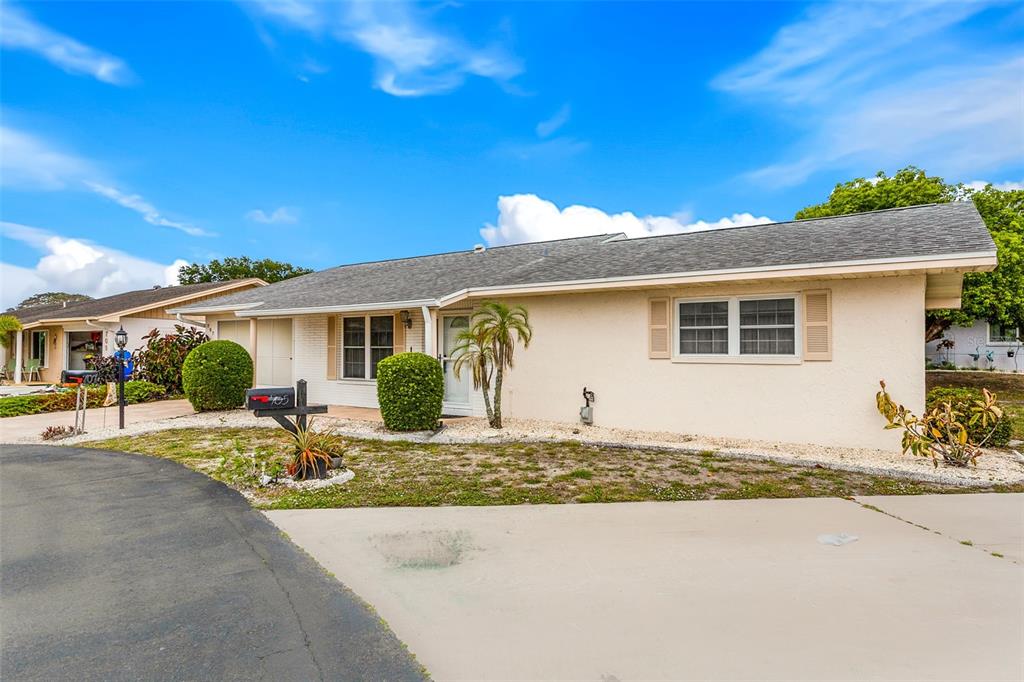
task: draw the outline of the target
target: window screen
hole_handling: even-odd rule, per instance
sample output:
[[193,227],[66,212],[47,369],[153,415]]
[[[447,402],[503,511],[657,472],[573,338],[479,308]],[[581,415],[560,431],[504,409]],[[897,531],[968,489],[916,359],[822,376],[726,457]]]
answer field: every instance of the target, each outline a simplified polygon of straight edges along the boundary
[[679,304],[679,354],[728,354],[728,301],[712,301],[710,302],[684,302]]
[[795,302],[793,298],[774,299],[741,300],[739,320],[740,355],[795,355]]

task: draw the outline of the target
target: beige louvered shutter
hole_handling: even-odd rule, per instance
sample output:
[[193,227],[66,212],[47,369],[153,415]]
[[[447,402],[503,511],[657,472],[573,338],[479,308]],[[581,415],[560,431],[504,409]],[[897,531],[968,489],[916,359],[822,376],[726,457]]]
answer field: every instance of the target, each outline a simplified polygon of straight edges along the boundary
[[393,354],[398,354],[405,351],[405,328],[401,320],[400,313],[395,313],[393,317]]
[[332,315],[327,317],[327,358],[326,375],[327,379],[332,380],[337,379],[338,361],[337,328],[338,318]]
[[804,291],[803,297],[804,345],[804,359],[808,361],[828,361],[832,359],[832,349],[833,337],[831,318],[831,293],[829,289]]
[[649,358],[656,359],[665,359],[670,358],[670,335],[669,322],[670,318],[669,303],[669,298],[662,297],[648,299],[649,314],[648,325],[648,348]]

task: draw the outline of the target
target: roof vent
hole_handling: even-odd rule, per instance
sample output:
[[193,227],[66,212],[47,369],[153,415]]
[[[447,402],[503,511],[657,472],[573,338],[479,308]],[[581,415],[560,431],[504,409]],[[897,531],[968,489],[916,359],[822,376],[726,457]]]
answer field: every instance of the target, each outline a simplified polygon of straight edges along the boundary
[[161,285],[155,285],[151,288],[154,290],[158,290],[162,288]]
[[486,247],[482,244],[475,244],[473,248],[473,252],[476,253],[481,253],[485,251]]

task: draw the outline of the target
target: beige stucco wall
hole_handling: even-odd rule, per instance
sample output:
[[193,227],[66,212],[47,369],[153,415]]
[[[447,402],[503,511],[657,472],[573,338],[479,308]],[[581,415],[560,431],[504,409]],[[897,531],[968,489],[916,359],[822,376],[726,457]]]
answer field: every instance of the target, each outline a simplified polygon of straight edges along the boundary
[[632,291],[526,298],[512,302],[527,305],[535,337],[529,349],[517,350],[515,366],[506,380],[505,415],[577,423],[583,385],[596,392],[595,421],[597,425],[741,438],[899,449],[899,434],[882,429],[883,422],[873,406],[878,379],[885,378],[893,396],[916,412],[923,406],[925,388],[923,335],[925,277],[917,276],[706,287],[657,291],[657,295],[688,296],[742,295],[824,288],[832,289],[833,361],[784,365],[684,363],[647,358],[647,300],[652,291]]

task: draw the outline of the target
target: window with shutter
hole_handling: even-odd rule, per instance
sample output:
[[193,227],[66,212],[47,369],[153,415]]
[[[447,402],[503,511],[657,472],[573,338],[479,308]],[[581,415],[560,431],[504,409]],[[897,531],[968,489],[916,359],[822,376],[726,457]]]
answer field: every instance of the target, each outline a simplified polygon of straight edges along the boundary
[[670,340],[670,330],[669,323],[670,317],[669,298],[665,297],[649,298],[648,343],[649,358],[656,359],[667,359],[671,357]]
[[821,290],[807,291],[803,292],[804,302],[803,308],[804,314],[804,361],[828,361],[832,359],[831,296],[830,290]]

